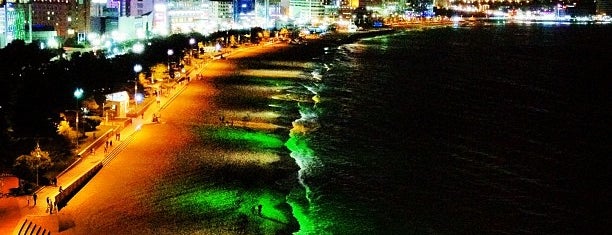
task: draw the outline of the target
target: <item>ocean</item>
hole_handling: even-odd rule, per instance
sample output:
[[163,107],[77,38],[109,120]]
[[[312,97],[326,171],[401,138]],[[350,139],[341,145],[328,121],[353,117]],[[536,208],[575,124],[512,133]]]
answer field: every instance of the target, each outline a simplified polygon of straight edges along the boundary
[[592,24],[522,24],[493,22],[464,26],[459,25],[421,30],[405,30],[394,34],[365,39],[350,44],[329,46],[314,57],[304,74],[312,77],[295,85],[294,94],[311,94],[314,101],[295,103],[301,117],[293,122],[292,138],[286,144],[301,169],[299,173],[301,185],[288,196],[301,227],[299,234],[603,234],[609,232],[609,190],[612,125],[612,100],[610,96],[612,65],[612,25]]

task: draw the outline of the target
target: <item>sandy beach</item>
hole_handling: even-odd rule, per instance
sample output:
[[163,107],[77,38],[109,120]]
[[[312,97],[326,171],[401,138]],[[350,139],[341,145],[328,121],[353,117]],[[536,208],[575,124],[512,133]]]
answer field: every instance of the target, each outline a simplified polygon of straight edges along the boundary
[[[292,79],[301,79],[301,71],[305,65],[302,61],[291,61],[292,49],[286,43],[234,50],[228,59],[212,61],[203,68],[203,80],[193,80],[181,94],[166,108],[161,112],[161,123],[151,123],[147,120],[141,120],[144,124],[140,131],[135,133],[132,141],[110,164],[106,166],[78,193],[70,200],[64,210],[46,219],[57,220],[60,234],[289,234],[299,229],[286,198],[289,191],[296,186],[297,166],[284,146],[288,136],[292,118],[289,111],[274,109],[267,103],[275,101],[274,96],[281,97],[285,84]],[[261,205],[261,215],[258,210],[257,205]]]

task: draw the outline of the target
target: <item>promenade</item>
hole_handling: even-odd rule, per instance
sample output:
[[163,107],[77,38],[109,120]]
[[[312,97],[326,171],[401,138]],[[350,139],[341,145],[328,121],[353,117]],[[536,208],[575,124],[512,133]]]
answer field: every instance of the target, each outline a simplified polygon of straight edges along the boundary
[[[130,143],[132,135],[139,130],[142,125],[153,123],[154,115],[159,116],[160,112],[168,106],[189,84],[185,78],[161,97],[158,104],[155,99],[145,100],[146,104],[135,106],[140,109],[131,111],[134,117],[125,119],[111,120],[101,123],[102,131],[89,134],[96,137],[87,137],[91,139],[80,145],[77,154],[81,157],[71,166],[57,176],[57,186],[43,186],[36,191],[37,199],[35,203],[31,195],[27,195],[0,199],[0,234],[27,234],[32,234],[49,234],[57,231],[59,221],[47,217],[58,215],[56,210],[51,213],[47,210],[47,199],[54,201],[59,192],[60,186],[64,189],[77,181],[85,174],[100,164],[106,165],[115,157]],[[183,76],[189,76],[192,80],[196,79],[208,59],[196,59],[192,66],[187,66],[187,73]],[[108,147],[105,153],[106,140],[113,142]],[[163,116],[158,121],[163,123]]]

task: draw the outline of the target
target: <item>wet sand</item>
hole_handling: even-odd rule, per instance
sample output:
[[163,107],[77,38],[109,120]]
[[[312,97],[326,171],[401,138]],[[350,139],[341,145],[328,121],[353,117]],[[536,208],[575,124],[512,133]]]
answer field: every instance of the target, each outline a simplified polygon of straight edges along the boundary
[[[295,48],[289,50],[287,44],[237,50],[226,60],[213,61],[206,66],[202,74],[205,79],[192,81],[188,86],[161,114],[161,124],[145,124],[142,129],[134,134],[134,139],[110,164],[106,166],[78,193],[73,197],[59,214],[48,218],[57,222],[59,234],[289,234],[299,228],[285,197],[296,184],[297,166],[284,146],[292,118],[265,106],[265,102],[271,95],[278,94],[282,87],[251,83],[237,84],[233,78],[255,76],[274,78],[283,77],[278,69],[293,68],[287,75],[299,80],[299,70],[304,66],[303,62],[287,62],[295,53]],[[262,205],[262,215],[257,214],[256,205]]]

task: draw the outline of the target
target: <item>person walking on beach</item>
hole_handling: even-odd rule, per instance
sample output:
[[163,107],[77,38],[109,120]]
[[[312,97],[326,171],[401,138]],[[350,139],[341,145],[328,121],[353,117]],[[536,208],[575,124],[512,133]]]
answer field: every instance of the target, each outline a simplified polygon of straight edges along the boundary
[[33,204],[35,207],[37,200],[37,194],[35,193],[32,195],[33,199]]

